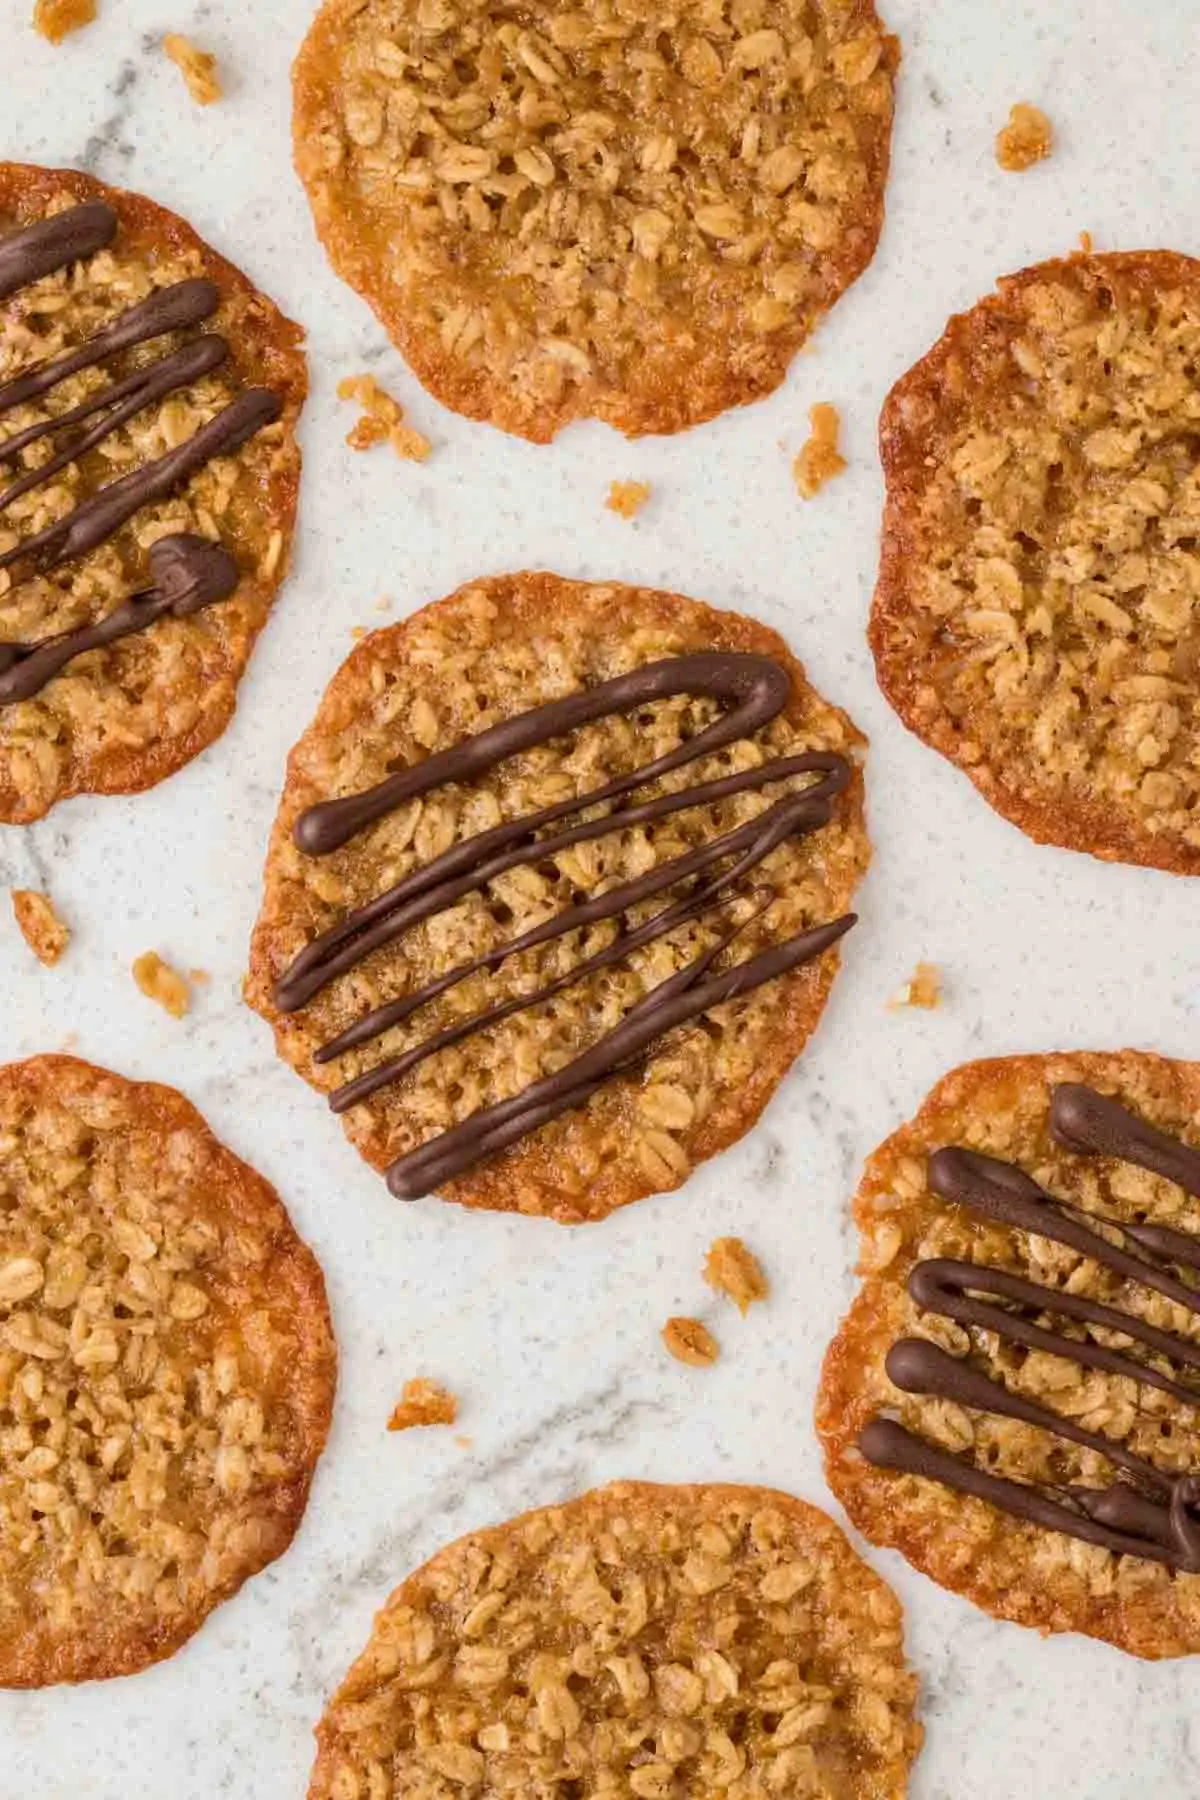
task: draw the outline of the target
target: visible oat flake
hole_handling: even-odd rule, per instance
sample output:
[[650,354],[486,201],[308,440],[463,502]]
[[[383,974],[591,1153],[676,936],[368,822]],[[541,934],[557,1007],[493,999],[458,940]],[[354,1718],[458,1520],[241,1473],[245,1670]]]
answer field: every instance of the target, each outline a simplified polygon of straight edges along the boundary
[[53,966],[59,961],[71,939],[71,931],[59,916],[50,897],[38,891],[13,889],[11,897],[16,922],[26,942],[37,958],[46,966]]
[[1049,118],[1038,108],[1026,102],[1012,105],[1007,125],[997,134],[995,148],[996,160],[1003,169],[1012,172],[1022,172],[1051,155],[1054,143],[1053,128]]
[[364,409],[363,415],[344,440],[352,449],[364,451],[386,441],[402,459],[423,462],[429,457],[432,447],[428,439],[404,422],[403,408],[370,375],[364,375],[342,378],[337,389],[339,399],[354,401]]
[[397,1432],[416,1427],[455,1423],[458,1416],[458,1403],[455,1396],[439,1384],[429,1379],[418,1377],[404,1383],[400,1402],[395,1407],[388,1421],[387,1430]]
[[605,502],[606,508],[627,520],[633,520],[640,512],[650,497],[652,491],[650,483],[638,481],[614,481],[610,483],[608,496]]
[[704,1267],[704,1278],[710,1286],[732,1299],[744,1316],[750,1305],[767,1297],[770,1287],[759,1261],[744,1243],[737,1237],[723,1237],[714,1241],[708,1252]]
[[818,403],[809,410],[811,434],[795,458],[793,464],[793,475],[798,493],[807,500],[815,497],[827,482],[843,472],[848,465],[838,450],[840,418],[837,408],[827,403]]
[[185,1016],[189,1010],[191,997],[188,983],[184,976],[167,963],[154,951],[148,951],[137,958],[132,965],[132,973],[140,991],[177,1019]]
[[661,1336],[666,1349],[676,1360],[698,1367],[709,1367],[718,1360],[720,1352],[716,1339],[699,1320],[684,1316],[674,1316],[668,1320],[662,1329]]
[[33,15],[33,27],[51,43],[57,45],[69,34],[93,22],[97,15],[96,0],[35,0]]

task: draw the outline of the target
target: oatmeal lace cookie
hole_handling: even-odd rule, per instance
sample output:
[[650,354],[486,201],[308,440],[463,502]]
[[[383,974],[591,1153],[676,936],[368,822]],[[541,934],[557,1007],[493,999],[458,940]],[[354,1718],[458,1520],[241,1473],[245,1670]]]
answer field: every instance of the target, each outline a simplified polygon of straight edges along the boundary
[[813,326],[871,261],[881,226],[899,51],[868,0],[679,0],[664,9],[645,0],[585,0],[575,9],[541,0],[521,9],[451,0],[326,0],[294,65],[296,162],[333,267],[369,301],[425,385],[449,407],[539,442],[576,417],[598,416],[627,434],[677,431],[776,389]]
[[172,1653],[251,1575],[284,1552],[296,1531],[330,1423],[336,1356],[321,1273],[269,1184],[218,1143],[194,1108],[171,1088],[129,1081],[73,1058],[46,1055],[0,1071],[0,1686],[25,1687],[130,1674]]
[[525,1800],[568,1794],[657,1800],[716,1795],[738,1800],[902,1800],[923,1733],[914,1718],[916,1683],[903,1658],[901,1606],[824,1514],[782,1493],[749,1487],[618,1484],[457,1540],[406,1580],[378,1614],[369,1644],[330,1703],[320,1726],[309,1800],[441,1800],[460,1793]]
[[0,163],[0,822],[27,823],[70,794],[138,792],[171,774],[217,738],[233,714],[237,685],[287,566],[300,469],[294,429],[307,384],[299,330],[182,221],[140,196],[112,189],[83,174]]
[[918,1568],[994,1615],[1049,1632],[1077,1630],[1149,1659],[1200,1652],[1200,1065],[1131,1052],[1013,1057],[965,1065],[942,1079],[912,1120],[870,1158],[854,1206],[862,1240],[863,1287],[826,1358],[816,1413],[830,1484],[855,1524],[872,1542],[896,1547]]
[[278,1052],[329,1099],[355,1145],[405,1200],[434,1191],[464,1204],[585,1221],[685,1180],[691,1168],[747,1131],[817,1023],[838,963],[833,946],[854,921],[845,909],[867,862],[858,735],[845,716],[818,696],[778,636],[758,623],[669,593],[528,573],[480,580],[360,644],[333,679],[314,723],[293,752],[268,856],[246,997],[274,1027]]
[[1183,873],[1200,874],[1200,384],[1200,261],[1167,252],[1080,256],[1027,269],[949,325],[939,344],[894,387],[882,414],[881,443],[888,490],[881,569],[870,637],[882,688],[908,727],[964,769],[994,807],[1036,840]]

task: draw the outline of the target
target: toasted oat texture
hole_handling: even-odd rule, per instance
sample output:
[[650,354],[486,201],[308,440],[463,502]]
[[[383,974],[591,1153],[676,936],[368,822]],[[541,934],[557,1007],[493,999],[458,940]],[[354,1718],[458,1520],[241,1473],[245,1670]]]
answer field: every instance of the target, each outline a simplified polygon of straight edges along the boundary
[[70,941],[71,931],[58,914],[49,895],[33,890],[12,889],[11,894],[13,910],[17,924],[27,944],[37,958],[46,966],[53,966],[60,960]]
[[211,105],[222,97],[223,91],[217,72],[217,60],[214,55],[202,51],[184,36],[176,33],[169,33],[163,36],[162,46],[165,53],[181,72],[191,98],[201,106]]
[[697,1367],[711,1367],[720,1357],[720,1348],[717,1340],[701,1321],[687,1316],[675,1316],[668,1319],[660,1334],[664,1345],[670,1355],[678,1361]]
[[1021,172],[1050,156],[1054,143],[1053,125],[1043,111],[1028,103],[1017,103],[1012,106],[1007,124],[997,135],[995,145],[996,161],[1008,172]]
[[184,1017],[190,1009],[191,996],[187,979],[169,964],[155,951],[147,951],[134,960],[131,970],[135,981],[141,992],[177,1019]]
[[651,483],[639,481],[614,481],[610,483],[608,496],[605,503],[606,508],[626,520],[631,521],[636,518],[649,499],[652,491]]
[[416,1427],[455,1423],[458,1415],[458,1402],[454,1395],[432,1380],[418,1377],[404,1383],[400,1402],[395,1407],[388,1421],[387,1429],[393,1433]]
[[96,0],[35,0],[33,15],[34,28],[51,43],[57,45],[69,34],[93,22],[97,15]]
[[934,1149],[958,1144],[1016,1164],[1047,1190],[1089,1212],[1198,1230],[1200,1207],[1181,1188],[1128,1163],[1065,1151],[1047,1130],[1051,1091],[1060,1082],[1084,1083],[1112,1097],[1150,1123],[1192,1144],[1200,1143],[1200,1065],[1129,1052],[1015,1057],[978,1062],[955,1069],[934,1088],[914,1120],[894,1134],[869,1160],[853,1207],[862,1238],[863,1287],[827,1355],[816,1411],[829,1482],[855,1525],[873,1542],[897,1547],[916,1567],[994,1615],[1049,1632],[1080,1631],[1151,1659],[1200,1651],[1200,1578],[1051,1532],[931,1481],[870,1466],[855,1448],[858,1431],[881,1410],[939,1446],[1003,1478],[1058,1487],[1107,1485],[1118,1473],[1105,1457],[1021,1422],[898,1390],[882,1365],[898,1336],[923,1337],[993,1373],[1014,1393],[1111,1437],[1169,1474],[1196,1468],[1196,1414],[1157,1389],[1035,1349],[1027,1351],[918,1308],[904,1285],[915,1262],[939,1256],[981,1263],[1120,1307],[1178,1335],[1200,1341],[1196,1315],[1122,1279],[1061,1243],[982,1220],[930,1192],[925,1161]]
[[[234,710],[237,685],[287,567],[300,468],[293,428],[307,387],[300,333],[247,279],[200,240],[183,221],[140,196],[110,188],[81,173],[0,162],[0,236],[83,201],[104,200],[116,210],[121,226],[111,248],[0,303],[0,381],[21,373],[78,344],[153,289],[203,274],[220,288],[224,303],[204,328],[228,339],[228,362],[110,433],[103,446],[0,513],[0,550],[6,550],[65,514],[108,481],[178,446],[248,386],[266,385],[282,396],[284,415],[234,454],[211,461],[176,497],[144,506],[125,527],[98,547],[12,589],[10,571],[0,572],[0,639],[27,641],[104,618],[130,594],[147,587],[147,548],[164,534],[188,532],[219,540],[238,558],[244,578],[233,596],[184,618],[162,617],[146,630],[79,657],[32,699],[0,707],[0,822],[25,823],[42,816],[56,801],[77,793],[128,793],[150,787],[182,766],[221,735]],[[58,415],[102,389],[108,376],[93,367],[60,383],[40,401],[12,409],[3,421],[5,434]],[[108,364],[114,375],[159,356],[173,339],[163,337]],[[22,455],[39,463],[46,458],[43,440]]]
[[[462,837],[595,787],[662,754],[718,716],[717,703],[684,695],[601,721],[501,764],[481,780],[435,791],[394,811],[331,855],[310,858],[295,847],[291,828],[306,806],[371,784],[501,720],[662,657],[702,650],[748,651],[774,656],[792,676],[792,700],[759,737],[690,763],[674,780],[688,786],[777,756],[821,747],[857,760],[863,741],[847,718],[815,692],[779,636],[755,621],[666,592],[528,573],[484,579],[361,642],[331,681],[314,723],[293,751],[265,868],[265,894],[253,941],[246,998],[274,1026],[279,1054],[325,1093],[462,1016],[555,979],[612,940],[612,921],[530,949],[470,978],[373,1042],[319,1066],[313,1052],[365,1011],[521,934],[587,891],[627,881],[754,816],[787,790],[784,785],[670,815],[564,851],[554,865],[514,869],[382,948],[290,1016],[275,1007],[272,986],[312,938]],[[657,1042],[635,1069],[608,1080],[588,1101],[438,1190],[459,1203],[588,1222],[653,1192],[679,1187],[693,1167],[747,1131],[816,1026],[839,962],[836,950]],[[378,1169],[482,1107],[511,1096],[581,1052],[646,994],[739,922],[738,957],[843,914],[869,857],[858,768],[825,829],[783,843],[755,869],[752,894],[587,976],[557,996],[441,1052],[342,1115],[351,1142]],[[659,910],[655,900],[630,913],[639,922]]]
[[294,155],[333,267],[368,300],[425,385],[450,407],[541,442],[575,417],[597,416],[629,435],[679,430],[775,389],[815,323],[870,262],[881,227],[899,46],[882,29],[871,0],[681,0],[665,9],[646,0],[535,1],[517,14],[499,4],[460,5],[457,0],[326,0],[295,63]]
[[735,1237],[723,1237],[714,1241],[707,1254],[704,1267],[704,1278],[711,1287],[732,1299],[744,1317],[753,1302],[764,1300],[769,1292],[769,1284],[760,1263],[743,1241]]
[[1200,874],[1200,475],[1195,448],[1200,409],[1200,261],[1165,252],[1074,257],[1041,265],[1002,281],[999,292],[951,321],[940,343],[893,389],[884,409],[880,436],[888,490],[882,561],[870,632],[880,684],[906,725],[965,770],[992,805],[1036,840],[1183,873]]
[[829,481],[844,471],[847,465],[838,448],[840,416],[836,408],[828,403],[819,403],[810,409],[810,436],[793,461],[793,476],[798,493],[805,499],[814,498]]
[[619,1483],[458,1540],[404,1581],[377,1616],[370,1642],[324,1713],[308,1800],[446,1800],[464,1793],[482,1800],[628,1796],[636,1800],[902,1800],[923,1733],[913,1717],[916,1681],[904,1662],[900,1605],[824,1514],[782,1493],[760,1488]]
[[299,1522],[330,1421],[336,1357],[321,1273],[271,1186],[217,1142],[194,1107],[167,1086],[134,1083],[70,1057],[46,1056],[0,1069],[3,1203],[0,1207],[0,1686],[27,1687],[132,1673],[174,1652],[222,1600],[287,1548]]

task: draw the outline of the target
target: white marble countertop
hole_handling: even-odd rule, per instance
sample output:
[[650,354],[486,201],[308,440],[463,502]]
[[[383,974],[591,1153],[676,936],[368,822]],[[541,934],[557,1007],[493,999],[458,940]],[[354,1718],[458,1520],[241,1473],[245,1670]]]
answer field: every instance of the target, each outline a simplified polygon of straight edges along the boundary
[[[38,828],[0,832],[0,884],[49,884],[78,933],[67,962],[43,971],[0,918],[0,1059],[61,1047],[183,1088],[226,1141],[274,1180],[326,1267],[343,1359],[335,1428],[297,1544],[161,1668],[118,1682],[0,1698],[0,1800],[300,1800],[311,1759],[310,1729],[394,1581],[461,1531],[617,1476],[770,1482],[830,1507],[809,1419],[819,1359],[853,1287],[846,1207],[862,1159],[949,1065],[981,1053],[1126,1044],[1200,1055],[1200,973],[1195,892],[1184,881],[1036,848],[990,813],[963,778],[906,735],[876,692],[863,633],[874,570],[881,491],[873,428],[886,387],[995,276],[1072,247],[1085,227],[1101,248],[1196,247],[1200,34],[1185,0],[885,0],[905,53],[887,226],[878,258],[771,400],[678,438],[628,444],[601,426],[576,427],[551,448],[533,448],[447,414],[422,392],[360,303],[326,268],[288,159],[289,62],[309,19],[309,0],[100,0],[100,21],[54,50],[27,28],[30,0],[0,0],[6,95],[0,154],[81,165],[177,208],[308,327],[313,389],[297,565],[244,683],[236,724],[182,775],[142,798],[65,804]],[[752,1135],[670,1195],[583,1230],[392,1202],[311,1093],[273,1057],[267,1029],[239,1003],[239,987],[284,756],[359,626],[401,615],[477,573],[529,565],[664,585],[758,614],[785,633],[819,683],[872,737],[868,801],[877,854],[841,979],[819,1035]],[[1145,1665],[1077,1637],[1048,1642],[988,1619],[883,1553],[870,1555],[904,1597],[928,1732],[913,1799],[1194,1800],[1200,1788],[1200,1725],[1193,1664]],[[703,1373],[668,1360],[656,1332],[672,1311],[718,1315],[698,1272],[707,1244],[733,1231],[759,1250],[775,1284],[766,1308],[718,1314],[723,1360]],[[338,377],[374,369],[436,443],[424,468],[346,451]],[[841,407],[850,472],[809,506],[794,497],[788,466],[816,399]],[[999,172],[990,144],[1012,101],[1044,103],[1062,134],[1054,159],[1023,177]],[[383,1423],[405,1377],[436,1374],[461,1395],[463,1448],[448,1431],[387,1436]],[[182,1025],[138,996],[127,968],[146,947],[214,975]],[[172,28],[219,52],[230,90],[222,105],[196,110],[156,44]],[[934,1014],[888,1014],[884,1002],[922,956],[944,967],[948,1002]],[[633,526],[602,509],[609,479],[650,479],[654,500]]]

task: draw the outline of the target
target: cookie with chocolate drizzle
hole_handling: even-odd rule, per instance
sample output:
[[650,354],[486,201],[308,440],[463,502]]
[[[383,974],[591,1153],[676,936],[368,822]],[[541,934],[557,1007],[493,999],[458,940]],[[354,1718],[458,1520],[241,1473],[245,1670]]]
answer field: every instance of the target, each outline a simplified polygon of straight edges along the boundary
[[779,637],[756,622],[667,593],[528,573],[479,581],[361,644],[334,678],[313,725],[293,753],[267,862],[265,896],[253,944],[248,999],[274,1026],[279,1053],[330,1100],[353,1142],[403,1200],[434,1191],[464,1204],[585,1222],[685,1179],[693,1165],[736,1140],[752,1123],[816,1024],[835,971],[851,895],[867,863],[857,731],[813,690]]
[[234,710],[237,685],[287,565],[300,467],[294,429],[307,384],[299,330],[181,221],[149,201],[75,173],[0,162],[0,821],[30,823],[68,794],[137,792],[174,772],[220,735]]
[[963,1066],[940,1082],[918,1115],[870,1158],[854,1208],[863,1239],[864,1286],[826,1358],[816,1417],[831,1485],[857,1526],[874,1542],[894,1546],[934,1579],[1000,1617],[1049,1631],[1079,1630],[1146,1658],[1195,1653],[1200,1643],[1200,1065],[1126,1052],[1009,1058]]

